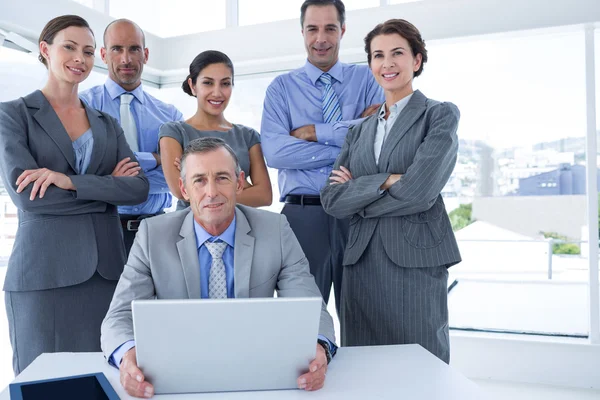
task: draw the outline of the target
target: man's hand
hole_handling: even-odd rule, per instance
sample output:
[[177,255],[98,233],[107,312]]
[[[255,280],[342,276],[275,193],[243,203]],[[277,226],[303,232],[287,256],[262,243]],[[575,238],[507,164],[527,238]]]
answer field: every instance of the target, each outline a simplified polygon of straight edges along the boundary
[[136,350],[134,347],[125,353],[122,359],[120,367],[120,381],[123,387],[130,396],[145,398],[151,398],[154,393],[153,385],[146,381],[142,371],[137,367]]
[[46,191],[51,184],[65,190],[76,190],[71,180],[67,175],[44,168],[38,168],[40,169],[26,170],[17,178],[16,185],[18,185],[16,192],[21,193],[29,184],[34,183],[30,195],[30,200],[33,201],[38,193],[39,191],[39,199],[43,198]]
[[307,125],[296,129],[290,132],[290,136],[292,136],[302,140],[310,141],[315,142],[317,141],[315,126],[313,125]]
[[332,170],[332,176],[329,178],[331,182],[331,184],[341,184],[346,182],[352,179],[352,177],[351,173],[348,169],[343,166],[340,166],[340,170]]
[[129,176],[138,176],[140,169],[138,162],[134,161],[130,161],[131,159],[130,157],[126,157],[117,164],[114,169],[111,175],[116,177]]
[[382,104],[382,103],[378,104],[374,104],[366,108],[361,115],[361,118],[364,118],[372,115],[376,113],[380,108]]
[[324,386],[327,368],[327,359],[325,351],[321,345],[317,344],[316,358],[309,364],[309,372],[300,376],[297,381],[298,387],[308,391],[313,391],[321,389]]
[[383,185],[380,186],[381,190],[385,190],[389,189],[392,185],[401,179],[402,175],[400,174],[391,174],[386,180]]

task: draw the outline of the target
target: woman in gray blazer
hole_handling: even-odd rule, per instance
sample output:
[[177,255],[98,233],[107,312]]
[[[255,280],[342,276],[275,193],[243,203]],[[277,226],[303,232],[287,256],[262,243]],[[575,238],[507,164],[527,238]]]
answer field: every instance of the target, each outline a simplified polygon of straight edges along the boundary
[[455,105],[428,99],[419,91],[413,91],[412,80],[422,72],[428,54],[419,31],[407,21],[395,19],[376,26],[365,38],[365,46],[371,71],[384,90],[386,100],[378,112],[350,130],[330,178],[330,183],[321,192],[324,209],[336,218],[350,218],[349,236],[344,257],[344,277],[342,285],[341,346],[399,344],[418,343],[445,362],[449,362],[448,314],[447,305],[447,268],[461,261],[456,241],[440,193],[447,182],[456,163],[458,147],[457,131],[459,112]]
[[88,23],[78,16],[68,15],[55,18],[44,27],[39,39],[40,61],[48,68],[48,80],[43,89],[16,100],[0,104],[0,172],[7,191],[18,209],[19,224],[4,283],[5,298],[15,374],[19,373],[39,355],[46,352],[100,351],[100,328],[125,262],[125,253],[116,206],[123,204],[140,204],[148,195],[148,181],[140,170],[117,122],[106,114],[87,107],[78,98],[78,84],[86,79],[93,67],[95,40]]

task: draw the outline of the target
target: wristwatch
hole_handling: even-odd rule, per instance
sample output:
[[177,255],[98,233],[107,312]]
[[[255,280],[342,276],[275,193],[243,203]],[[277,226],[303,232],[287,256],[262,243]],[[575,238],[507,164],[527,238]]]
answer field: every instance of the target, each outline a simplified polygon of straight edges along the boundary
[[327,341],[320,339],[318,339],[318,344],[322,346],[324,349],[326,356],[327,360],[327,364],[329,364],[332,358],[332,354],[331,353],[329,343],[328,345]]

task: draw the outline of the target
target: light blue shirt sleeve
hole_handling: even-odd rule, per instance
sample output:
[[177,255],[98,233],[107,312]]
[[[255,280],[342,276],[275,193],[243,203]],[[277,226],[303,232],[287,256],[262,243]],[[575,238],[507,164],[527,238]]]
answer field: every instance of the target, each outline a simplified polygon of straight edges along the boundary
[[119,369],[123,357],[125,353],[135,346],[135,340],[130,340],[124,343],[113,352],[109,358],[108,363]]
[[283,95],[284,90],[280,82],[276,80],[268,87],[264,103],[264,107],[261,125],[261,145],[267,162],[270,167],[278,169],[291,169],[295,170],[312,169],[333,165],[340,150],[317,142],[311,142],[295,138],[289,134],[295,128],[289,125],[289,115],[288,105]]
[[330,352],[332,356],[333,357],[337,351],[338,347],[326,337],[323,335],[318,335],[318,339],[320,339],[328,343]]
[[339,121],[335,123],[315,123],[315,130],[318,142],[326,145],[339,147],[339,148],[343,147],[348,130],[351,127],[358,124],[366,118],[360,118],[355,120],[345,121]]
[[156,168],[157,167],[157,163],[155,158],[151,152],[136,152],[134,153],[140,166],[144,172],[145,173],[149,172],[151,170]]

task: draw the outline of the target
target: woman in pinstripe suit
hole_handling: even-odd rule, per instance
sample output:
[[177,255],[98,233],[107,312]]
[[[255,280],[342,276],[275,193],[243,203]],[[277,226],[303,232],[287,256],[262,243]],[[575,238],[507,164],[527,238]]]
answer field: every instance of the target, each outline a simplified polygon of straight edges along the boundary
[[342,285],[341,335],[344,346],[418,343],[445,362],[449,362],[448,312],[447,307],[447,268],[461,261],[456,241],[440,193],[447,182],[456,162],[458,147],[457,131],[459,112],[455,105],[431,100],[412,88],[413,78],[420,75],[427,60],[427,50],[419,32],[410,22],[395,19],[376,26],[365,38],[365,48],[372,73],[384,90],[386,101],[378,112],[350,130],[330,178],[330,184],[322,190],[321,199],[326,212],[338,218],[350,218],[349,236],[344,257],[344,279]]

